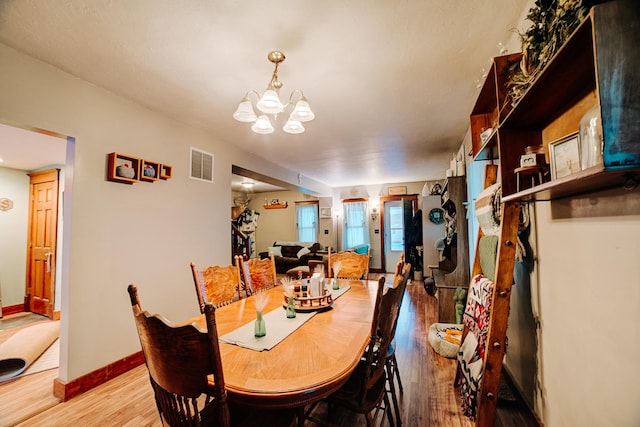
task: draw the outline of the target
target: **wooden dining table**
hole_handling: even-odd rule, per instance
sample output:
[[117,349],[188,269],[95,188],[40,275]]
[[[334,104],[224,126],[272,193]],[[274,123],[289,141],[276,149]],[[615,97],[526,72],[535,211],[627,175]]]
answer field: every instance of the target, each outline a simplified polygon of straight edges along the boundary
[[[258,351],[237,345],[219,342],[226,388],[230,400],[241,405],[264,408],[299,408],[324,398],[336,391],[345,383],[358,364],[369,340],[378,282],[369,280],[339,280],[340,286],[350,285],[350,289],[335,300],[330,308],[319,312],[270,350]],[[216,309],[217,329],[220,337],[256,319],[255,297],[249,297]],[[269,301],[264,309],[264,313],[279,309],[285,317],[283,288],[278,286],[267,291],[269,295]],[[205,327],[203,315],[193,320],[201,326]],[[266,327],[269,334],[269,323]]]

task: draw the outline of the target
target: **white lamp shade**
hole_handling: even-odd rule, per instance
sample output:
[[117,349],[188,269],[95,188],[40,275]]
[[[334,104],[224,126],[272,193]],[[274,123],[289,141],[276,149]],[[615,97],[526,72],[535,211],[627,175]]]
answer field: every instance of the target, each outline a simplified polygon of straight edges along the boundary
[[305,129],[300,121],[296,120],[295,120],[290,117],[290,118],[287,122],[283,128],[283,131],[288,133],[291,134],[297,134],[302,133],[306,130]]
[[257,108],[261,111],[265,113],[271,114],[275,114],[279,113],[283,110],[283,106],[280,100],[276,91],[272,89],[267,89],[257,104]]
[[297,102],[295,107],[291,115],[291,119],[293,119],[302,122],[307,122],[312,120],[316,117],[310,108],[309,104],[306,100],[302,99]]
[[241,122],[247,122],[247,123],[256,121],[257,117],[250,102],[248,98],[244,98],[238,106],[237,110],[233,113],[233,118]]
[[269,134],[274,132],[274,129],[266,115],[260,115],[252,126],[252,130],[256,133],[263,134]]

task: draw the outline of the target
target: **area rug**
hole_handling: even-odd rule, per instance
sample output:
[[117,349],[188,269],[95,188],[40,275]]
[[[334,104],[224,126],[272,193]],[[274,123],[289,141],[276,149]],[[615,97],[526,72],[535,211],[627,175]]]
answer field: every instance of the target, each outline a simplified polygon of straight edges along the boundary
[[59,338],[59,321],[53,322],[45,322],[30,326],[20,330],[0,345],[0,382],[6,381],[14,378],[25,372],[29,366],[45,352]]
[[0,330],[5,331],[13,328],[25,326],[34,323],[42,321],[48,321],[49,319],[45,316],[39,314],[33,313],[29,313],[23,312],[23,313],[7,316],[3,318],[0,318]]

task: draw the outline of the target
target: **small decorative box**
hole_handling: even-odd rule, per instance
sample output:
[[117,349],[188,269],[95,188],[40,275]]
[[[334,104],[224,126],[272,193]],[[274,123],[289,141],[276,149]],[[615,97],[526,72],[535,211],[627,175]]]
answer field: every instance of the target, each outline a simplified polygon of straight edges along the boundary
[[536,166],[537,164],[537,154],[533,153],[529,154],[525,154],[521,155],[520,160],[520,166],[523,167],[527,167]]

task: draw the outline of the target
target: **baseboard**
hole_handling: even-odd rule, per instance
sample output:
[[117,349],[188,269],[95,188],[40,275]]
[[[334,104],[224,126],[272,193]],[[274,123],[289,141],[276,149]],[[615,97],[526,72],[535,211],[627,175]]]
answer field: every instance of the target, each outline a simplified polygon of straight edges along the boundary
[[141,351],[114,362],[106,366],[66,383],[57,378],[54,381],[54,388],[53,392],[54,396],[64,402],[112,379],[144,363],[144,357]]
[[535,412],[528,402],[524,399],[522,391],[520,389],[513,379],[513,377],[506,366],[503,365],[502,370],[502,376],[506,381],[513,392],[517,395],[517,399],[525,406],[530,414],[536,421],[539,427],[545,427],[542,421]]
[[21,304],[17,304],[8,306],[3,306],[2,309],[2,316],[10,315],[20,313],[24,311],[25,306],[22,302]]

